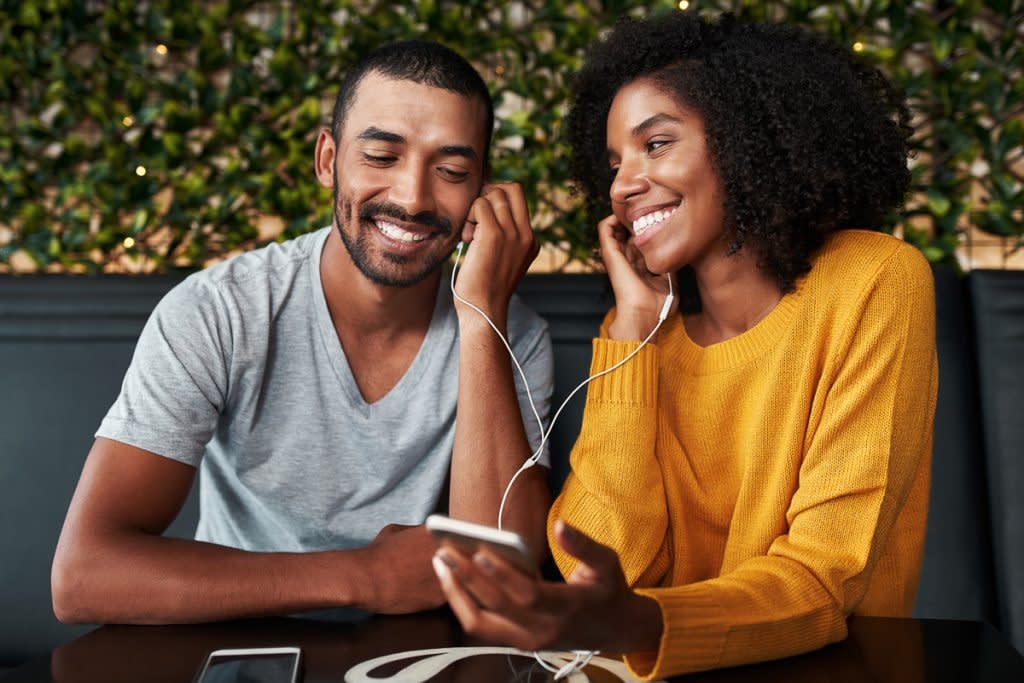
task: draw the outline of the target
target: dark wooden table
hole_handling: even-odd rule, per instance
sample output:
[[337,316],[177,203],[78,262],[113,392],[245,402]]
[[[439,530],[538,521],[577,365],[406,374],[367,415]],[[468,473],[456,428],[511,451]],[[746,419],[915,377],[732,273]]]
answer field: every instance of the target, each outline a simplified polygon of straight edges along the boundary
[[[329,620],[283,618],[182,626],[104,626],[56,649],[51,656],[27,663],[2,679],[4,683],[57,681],[61,683],[148,681],[190,683],[206,653],[217,648],[299,645],[303,650],[303,681],[344,681],[346,672],[361,663],[395,653],[434,648],[483,646],[467,639],[449,613],[445,610],[407,616],[353,618]],[[672,680],[702,682],[860,682],[899,683],[1024,681],[1024,658],[990,625],[973,622],[855,617],[850,622],[850,635],[845,641],[805,655],[767,663],[684,676]],[[505,681],[522,683],[552,680],[532,659],[495,654],[464,658],[454,663],[429,680],[449,683]],[[400,681],[395,675],[414,662],[415,658],[380,666],[371,673],[381,680]],[[612,683],[621,679],[603,669],[590,666],[585,671],[592,683]]]

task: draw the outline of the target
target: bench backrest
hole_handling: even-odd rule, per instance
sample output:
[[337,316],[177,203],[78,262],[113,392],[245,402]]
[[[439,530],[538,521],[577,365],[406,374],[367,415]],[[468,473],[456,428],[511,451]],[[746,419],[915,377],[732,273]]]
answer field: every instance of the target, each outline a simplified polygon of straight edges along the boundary
[[[5,557],[0,563],[0,668],[47,652],[57,644],[83,632],[86,628],[62,625],[51,615],[49,569],[59,530],[95,430],[118,391],[138,335],[150,311],[163,294],[181,278],[171,276],[137,278],[113,276],[90,278],[55,276],[20,278],[0,276],[0,545]],[[963,279],[940,272],[937,279],[940,392],[936,424],[931,509],[917,616],[1010,621],[1010,611],[997,612],[990,516],[1003,513],[990,511],[978,398],[978,376],[969,303]],[[556,406],[588,373],[592,338],[612,301],[603,275],[530,275],[519,288],[522,299],[550,322],[556,362]],[[1020,491],[1022,466],[1019,450],[1024,438],[1018,430],[999,442],[1003,459],[1010,461],[1016,444],[1016,480],[988,471],[1004,505],[1016,505],[1017,515],[998,520],[995,547],[1010,568],[999,575],[1008,591],[1024,568],[1013,564],[1022,544],[1009,542],[1022,523]],[[585,389],[566,407],[551,436],[551,487],[557,492],[568,471],[568,454],[580,425]],[[194,493],[168,534],[189,537],[198,520]],[[1016,416],[1024,402],[1018,387],[987,388],[981,393],[985,410],[996,410],[1000,391],[1014,391]],[[1020,370],[1024,347],[1004,347],[1001,353]],[[985,362],[981,374],[1001,376]]]

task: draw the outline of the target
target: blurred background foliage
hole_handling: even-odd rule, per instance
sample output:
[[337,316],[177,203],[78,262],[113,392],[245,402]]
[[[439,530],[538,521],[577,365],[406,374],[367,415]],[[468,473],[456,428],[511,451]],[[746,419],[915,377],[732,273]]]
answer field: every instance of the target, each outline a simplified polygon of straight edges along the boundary
[[414,0],[402,3],[348,0],[178,2],[169,0],[0,0],[0,272],[158,271],[200,267],[242,249],[304,233],[330,222],[330,196],[314,182],[312,156],[318,128],[328,122],[338,83],[356,58],[383,41],[425,36],[455,47],[479,68],[492,88],[499,114],[493,161],[496,177],[523,183],[552,269],[586,265],[594,234],[567,182],[567,150],[560,134],[568,87],[586,45],[621,16],[684,10],[713,16],[725,10],[750,19],[791,21],[834,37],[880,67],[905,89],[916,116],[914,189],[904,213],[893,218],[890,228],[924,250],[930,261],[953,261],[963,234],[976,228],[1007,239],[1008,249],[1019,249],[1024,233],[1024,55],[1024,0],[899,2],[860,0],[825,2],[524,0],[513,2]]

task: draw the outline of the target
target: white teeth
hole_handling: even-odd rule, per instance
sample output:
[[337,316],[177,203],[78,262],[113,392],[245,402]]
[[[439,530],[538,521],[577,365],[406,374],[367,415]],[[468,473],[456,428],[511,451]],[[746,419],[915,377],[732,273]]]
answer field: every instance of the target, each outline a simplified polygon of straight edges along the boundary
[[633,227],[634,235],[638,236],[646,232],[649,228],[666,220],[674,213],[676,209],[668,210],[658,210],[640,217],[633,222]]
[[418,242],[426,239],[429,235],[410,232],[402,229],[393,223],[377,220],[375,224],[379,231],[388,237],[399,241],[408,242]]

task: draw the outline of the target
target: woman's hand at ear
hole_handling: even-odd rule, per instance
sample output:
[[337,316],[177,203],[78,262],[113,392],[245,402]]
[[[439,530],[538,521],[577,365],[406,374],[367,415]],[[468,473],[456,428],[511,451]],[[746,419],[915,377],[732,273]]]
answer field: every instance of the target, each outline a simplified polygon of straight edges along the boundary
[[621,653],[657,650],[663,625],[660,609],[656,602],[633,592],[627,585],[617,557],[612,550],[595,542],[560,520],[556,523],[555,536],[561,546],[580,562],[564,584],[545,581],[525,574],[487,550],[480,550],[471,558],[449,547],[438,549],[433,562],[447,600],[467,633],[491,642],[506,644],[526,651],[556,649],[582,649]]
[[[645,338],[658,323],[658,317],[668,292],[668,278],[648,271],[642,255],[634,243],[631,234],[613,214],[598,223],[598,233],[602,257],[614,291],[616,302],[616,316],[609,328],[610,338],[624,340],[640,340]],[[670,313],[677,309],[677,304],[673,303]]]

